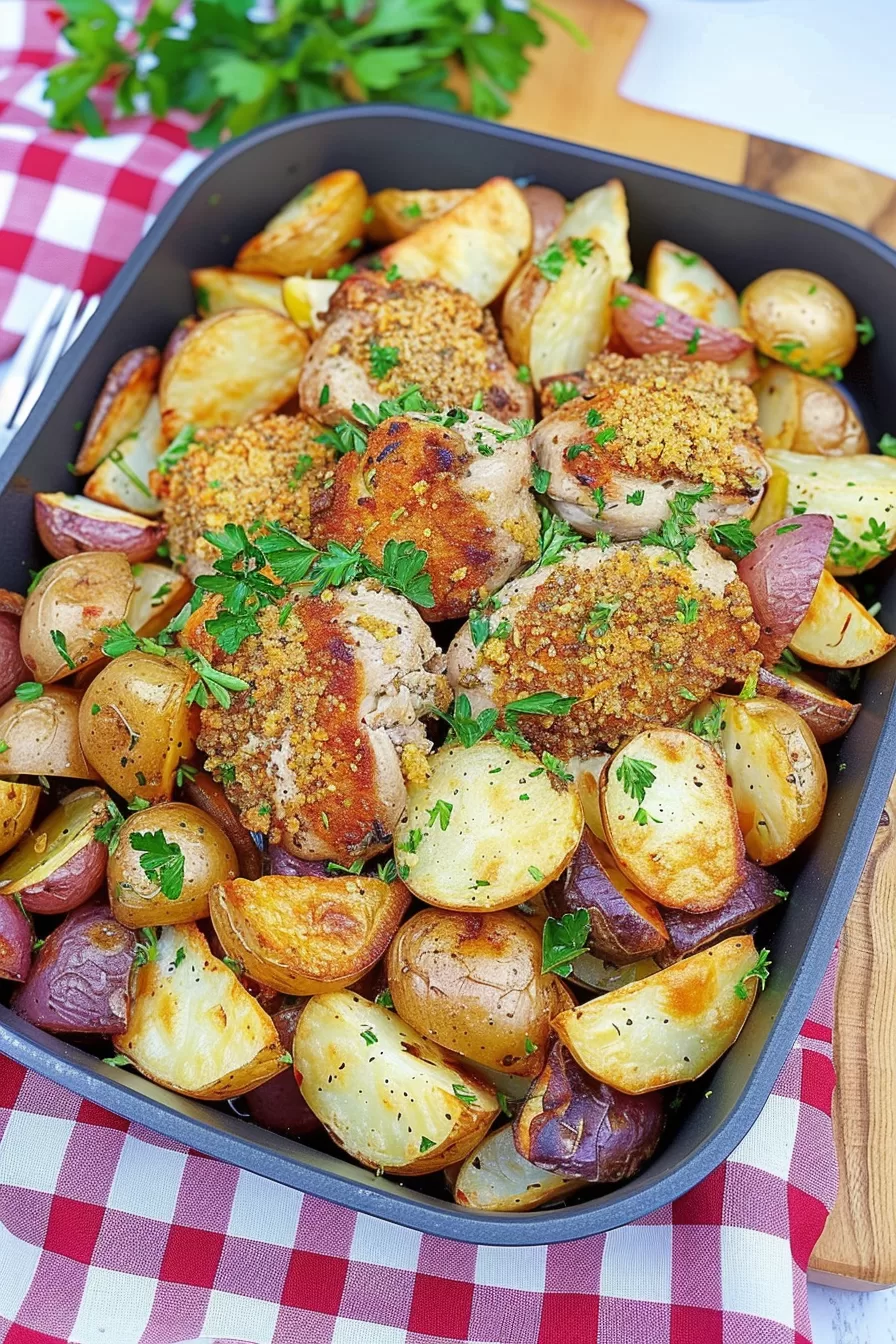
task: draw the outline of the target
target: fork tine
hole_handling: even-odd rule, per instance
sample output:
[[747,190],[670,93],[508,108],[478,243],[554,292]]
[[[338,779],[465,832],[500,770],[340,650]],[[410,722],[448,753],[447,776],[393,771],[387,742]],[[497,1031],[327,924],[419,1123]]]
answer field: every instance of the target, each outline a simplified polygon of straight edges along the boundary
[[16,429],[24,422],[47,383],[52,372],[65,348],[70,333],[78,315],[84,296],[82,291],[76,290],[69,296],[56,327],[51,336],[45,352],[11,422],[11,428]]
[[0,426],[9,426],[15,411],[27,387],[32,366],[49,329],[55,320],[67,292],[63,285],[56,285],[49,292],[46,299],[12,359],[7,373],[0,388]]
[[71,332],[65,347],[66,350],[75,342],[90,319],[96,311],[99,305],[100,299],[100,295],[93,295],[87,301]]

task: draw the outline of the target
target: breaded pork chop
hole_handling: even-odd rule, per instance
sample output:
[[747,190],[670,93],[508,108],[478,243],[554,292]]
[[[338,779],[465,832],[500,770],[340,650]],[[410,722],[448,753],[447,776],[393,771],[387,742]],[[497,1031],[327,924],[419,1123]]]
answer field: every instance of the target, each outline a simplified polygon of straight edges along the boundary
[[338,591],[330,589],[317,596],[297,588],[290,617],[283,622],[283,607],[270,606],[257,614],[262,634],[246,639],[235,654],[225,654],[203,628],[216,603],[205,603],[186,625],[183,639],[220,669],[250,682],[251,691],[236,694],[226,711],[213,700],[201,709],[197,746],[207,754],[207,768],[221,778],[247,829],[264,832],[299,858],[352,862],[386,850],[406,801],[405,777],[423,770],[430,745],[421,719],[426,706],[444,706],[449,697],[443,671],[445,659],[415,610],[403,597],[364,580]]
[[586,536],[603,530],[616,540],[634,539],[656,530],[670,514],[669,502],[677,492],[712,491],[694,504],[696,519],[703,527],[753,515],[770,472],[762,450],[755,397],[743,384],[731,382],[718,366],[650,357],[631,361],[612,354],[594,362],[595,374],[587,393],[555,409],[536,427],[533,442],[540,467],[551,473],[547,493],[556,512]]
[[539,518],[530,489],[532,459],[528,438],[516,437],[500,422],[481,412],[470,412],[447,428],[416,412],[388,419],[370,432],[366,453],[345,453],[312,500],[312,542],[322,550],[331,539],[350,547],[360,540],[363,552],[379,564],[387,540],[410,541],[427,553],[426,567],[436,605],[419,609],[428,622],[464,618],[475,604],[502,586],[538,554]]
[[302,367],[299,382],[299,401],[306,412],[332,424],[352,415],[353,402],[377,407],[381,400],[397,396],[411,385],[419,385],[423,396],[442,407],[469,406],[480,393],[484,411],[503,421],[532,416],[532,389],[520,383],[498,335],[493,318],[468,295],[436,280],[388,279],[383,272],[362,271],[346,279],[331,299],[324,328],[312,345]]
[[307,537],[310,529],[310,493],[320,478],[321,470],[334,460],[332,452],[314,440],[323,432],[320,424],[306,415],[274,415],[249,421],[234,428],[200,429],[185,455],[165,474],[153,473],[153,485],[162,502],[172,560],[191,579],[213,570],[213,562],[219,558],[219,551],[202,537],[204,532],[221,530],[228,523],[247,525],[259,518],[279,522],[301,537]]
[[467,623],[449,647],[448,675],[455,692],[468,695],[474,715],[487,706],[503,707],[539,692],[552,692],[578,700],[567,717],[520,714],[519,729],[539,751],[547,750],[564,759],[587,756],[604,747],[611,748],[649,725],[680,723],[694,703],[729,679],[742,681],[758,668],[761,658],[754,648],[759,635],[748,593],[735,568],[704,541],[698,540],[686,565],[665,548],[632,543],[583,548],[550,567],[511,582],[500,592],[494,620],[510,626],[506,639],[490,638],[476,649]]

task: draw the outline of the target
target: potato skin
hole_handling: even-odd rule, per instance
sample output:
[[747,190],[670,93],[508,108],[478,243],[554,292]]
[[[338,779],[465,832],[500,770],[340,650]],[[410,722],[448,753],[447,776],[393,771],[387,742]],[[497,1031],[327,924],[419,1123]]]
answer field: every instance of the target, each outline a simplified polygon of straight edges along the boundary
[[13,693],[16,686],[22,682],[31,679],[31,675],[22,657],[20,649],[20,617],[3,611],[0,615],[0,703],[6,702]]
[[[20,639],[21,654],[32,678],[46,684],[67,677],[73,671],[92,664],[103,657],[104,627],[118,625],[125,617],[130,599],[136,587],[129,561],[123,553],[96,551],[70,556],[47,567],[26,600],[21,622]],[[72,668],[53,642],[52,634],[62,635]]]
[[155,347],[147,346],[134,349],[121,356],[110,369],[93,409],[74,467],[78,474],[87,474],[127,435],[137,428],[155,390],[160,366],[160,353]]
[[[391,997],[399,1016],[423,1035],[476,1063],[509,1073],[534,1077],[543,1063],[553,1008],[553,976],[541,975],[541,942],[534,930],[513,910],[478,914],[430,909],[417,913],[400,928],[389,949],[386,965]],[[537,1048],[526,1054],[526,1038]]]
[[781,890],[781,881],[774,873],[748,859],[745,863],[745,877],[740,887],[719,910],[702,914],[694,914],[686,911],[670,910],[666,912],[666,923],[670,939],[655,955],[656,964],[662,969],[725,934],[746,927],[761,915],[779,905],[784,898],[777,893]]
[[[320,1129],[320,1122],[303,1098],[293,1069],[274,1076],[246,1094],[243,1099],[253,1123],[284,1135],[296,1138]],[[291,1053],[296,1025],[306,1000],[296,999],[288,1002],[270,1015],[278,1032],[284,1052]]]
[[[226,834],[205,812],[185,802],[170,802],[137,812],[127,819],[120,832],[118,846],[109,858],[107,879],[112,910],[121,923],[131,928],[192,922],[208,917],[208,893],[212,886],[235,877],[238,871],[237,856]],[[171,901],[161,894],[157,883],[147,877],[140,864],[140,853],[131,846],[131,838],[136,834],[161,830],[167,842],[179,845],[184,858],[184,880],[181,895]]]
[[73,911],[52,931],[41,949],[25,985],[14,993],[11,1003],[12,1010],[34,1025],[52,1032],[107,1035],[124,1030],[127,1024],[130,1000],[129,979],[136,943],[135,935],[116,921],[105,906],[93,905]]
[[807,513],[780,523],[774,523],[763,529],[756,537],[755,549],[738,562],[738,576],[747,587],[756,619],[761,627],[757,646],[767,667],[775,665],[809,608],[825,565],[835,521],[826,515]]
[[19,783],[0,779],[0,855],[5,854],[14,847],[27,831],[35,814],[41,795],[40,786]]
[[564,874],[546,889],[545,898],[552,915],[558,918],[569,912],[587,909],[590,921],[589,950],[600,959],[618,965],[632,963],[653,955],[666,943],[666,932],[663,917],[655,904],[632,885],[617,868],[608,848],[586,827],[577,850]]
[[82,693],[69,687],[52,685],[36,700],[29,702],[12,699],[0,708],[0,739],[7,743],[8,750],[0,756],[0,775],[41,774],[51,777],[83,779],[97,778],[79,741],[78,724]]
[[758,687],[761,694],[781,701],[797,712],[808,725],[820,747],[843,736],[851,726],[861,709],[861,704],[852,703],[834,695],[823,685],[804,675],[761,668],[759,674]]
[[558,1040],[554,1042],[541,1075],[537,1078],[513,1124],[514,1143],[521,1156],[541,1168],[569,1178],[604,1184],[616,1183],[633,1177],[651,1158],[662,1134],[664,1111],[662,1093],[653,1092],[635,1096],[625,1094],[587,1074]]
[[15,893],[29,912],[43,914],[61,914],[85,903],[102,885],[106,873],[107,847],[95,838],[96,831],[108,818],[108,799],[103,790],[91,786],[68,794],[31,834],[24,837],[14,851],[0,865],[0,889],[9,895]]
[[773,359],[782,360],[802,372],[822,375],[833,366],[844,367],[853,356],[857,344],[856,313],[846,296],[832,283],[816,273],[794,268],[783,268],[767,272],[748,285],[741,295],[741,314],[744,328],[762,353]]
[[383,955],[411,900],[402,882],[387,883],[370,876],[286,877],[271,875],[250,883],[242,878],[216,885],[209,893],[209,909],[215,931],[227,954],[241,962],[248,974],[261,983],[286,994],[304,995],[341,989],[358,981]]
[[86,551],[117,551],[123,553],[132,564],[148,561],[154,556],[165,535],[165,525],[160,521],[129,514],[81,496],[68,496],[61,492],[34,494],[35,524],[41,543],[55,560]]
[[11,897],[0,895],[0,978],[21,982],[27,979],[31,965],[33,932],[30,920]]
[[367,191],[359,174],[352,170],[337,170],[316,180],[285,205],[265,226],[262,231],[243,245],[234,262],[235,270],[278,274],[283,276],[308,273],[314,276],[325,276],[328,270],[350,260],[358,248],[350,246],[353,240],[364,235],[363,215],[367,204]]

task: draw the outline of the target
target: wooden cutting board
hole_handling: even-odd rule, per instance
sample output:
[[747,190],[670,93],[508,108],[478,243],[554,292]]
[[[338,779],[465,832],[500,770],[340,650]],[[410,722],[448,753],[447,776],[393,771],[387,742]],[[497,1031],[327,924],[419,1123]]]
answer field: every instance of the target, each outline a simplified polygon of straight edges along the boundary
[[[550,24],[551,40],[535,57],[532,72],[515,101],[509,124],[732,182],[743,183],[850,220],[896,246],[896,182],[837,160],[631,104],[619,97],[615,88],[646,21],[645,13],[625,0],[559,0],[558,7],[588,35],[591,46],[582,50]],[[896,1284],[896,791],[894,787],[843,934],[837,987],[834,1048],[838,1079],[834,1119],[841,1192],[811,1261],[810,1277],[837,1287],[878,1288]]]

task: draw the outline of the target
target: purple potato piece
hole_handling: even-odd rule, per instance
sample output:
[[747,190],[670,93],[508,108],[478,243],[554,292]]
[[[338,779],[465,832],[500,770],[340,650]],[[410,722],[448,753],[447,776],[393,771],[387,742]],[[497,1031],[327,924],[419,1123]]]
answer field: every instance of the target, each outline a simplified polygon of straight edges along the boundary
[[26,982],[13,996],[11,1006],[15,1012],[34,1025],[52,1032],[111,1035],[123,1032],[127,1026],[130,1001],[129,980],[136,944],[136,934],[115,921],[106,906],[93,905],[71,912],[49,936],[40,950]]
[[322,877],[333,876],[327,871],[327,861],[312,861],[296,858],[281,846],[273,844],[269,847],[268,854],[271,874],[281,876],[307,876]]
[[663,969],[725,934],[741,929],[763,914],[780,904],[784,898],[776,893],[782,890],[780,880],[773,871],[745,859],[745,879],[728,901],[719,910],[703,913],[693,913],[671,908],[663,911],[670,940],[654,956],[657,965]]
[[[245,1095],[243,1100],[253,1122],[260,1126],[291,1137],[298,1137],[321,1129],[320,1122],[302,1097],[294,1072],[290,1070],[273,1077]],[[288,1000],[272,1016],[285,1052],[291,1053],[296,1023],[307,999]]]
[[658,1144],[663,1128],[664,1104],[661,1091],[627,1096],[583,1071],[559,1040],[549,1052],[545,1068],[533,1084],[513,1124],[514,1143],[519,1153],[534,1165],[567,1177],[601,1184],[616,1183],[631,1178],[650,1160]]
[[23,982],[27,979],[31,965],[33,932],[31,922],[16,902],[8,897],[0,896],[0,978]]

